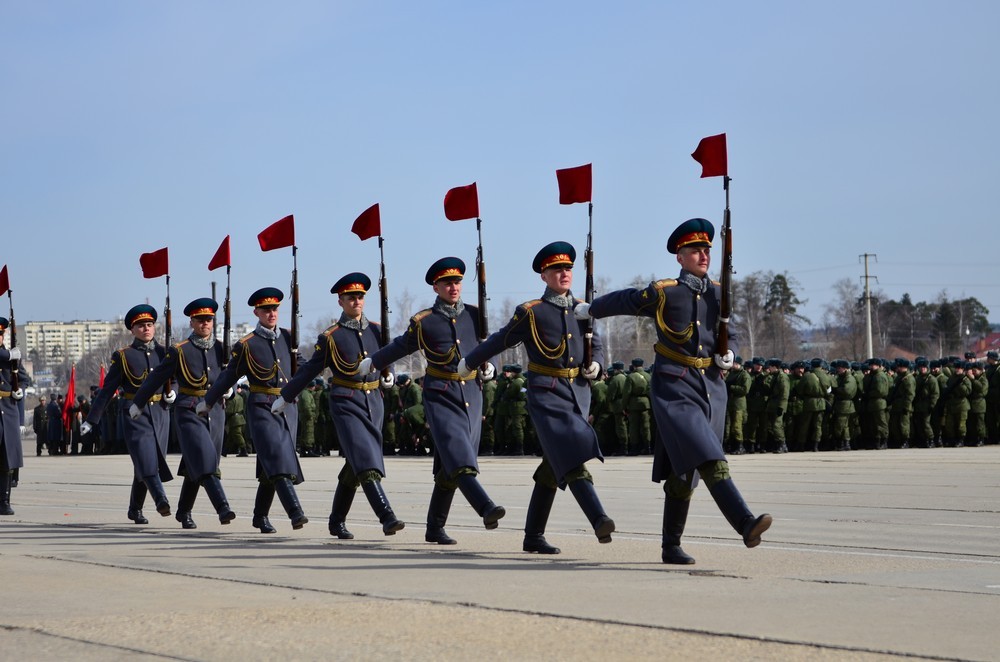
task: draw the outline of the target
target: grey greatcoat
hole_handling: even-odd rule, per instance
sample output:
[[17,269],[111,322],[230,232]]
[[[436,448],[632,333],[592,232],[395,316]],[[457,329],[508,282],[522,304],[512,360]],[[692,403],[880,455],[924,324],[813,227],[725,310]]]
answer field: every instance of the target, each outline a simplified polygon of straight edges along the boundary
[[[560,485],[564,484],[564,475],[594,458],[604,461],[596,433],[587,420],[590,408],[591,394],[589,381],[578,375],[572,378],[556,375],[563,370],[579,371],[583,357],[584,341],[583,330],[573,314],[577,301],[573,301],[572,307],[562,307],[548,300],[538,299],[518,305],[510,321],[465,357],[469,365],[477,365],[507,349],[523,343],[529,359],[527,375],[527,406],[545,457],[551,466]],[[592,360],[604,365],[603,347],[599,335],[595,333],[592,340]]]
[[697,293],[674,278],[652,282],[644,289],[629,288],[603,295],[592,302],[590,313],[595,319],[616,315],[637,315],[654,319],[658,338],[652,376],[652,402],[659,440],[654,453],[653,481],[665,480],[671,470],[681,477],[707,461],[725,460],[722,441],[727,403],[727,391],[724,378],[712,359],[716,343],[715,335],[719,312],[719,284],[712,281],[704,293]]
[[367,322],[363,328],[354,329],[343,325],[343,319],[318,336],[311,359],[299,369],[293,379],[281,389],[282,397],[290,402],[326,368],[331,368],[332,382],[328,396],[329,408],[342,450],[349,465],[356,475],[372,470],[378,471],[382,476],[386,475],[383,457],[381,430],[384,412],[383,398],[377,374],[361,375],[358,368],[364,358],[378,351],[380,347],[380,326]]
[[288,407],[281,415],[275,416],[270,411],[272,403],[289,380],[293,371],[291,336],[285,328],[273,338],[258,325],[257,329],[240,339],[234,346],[230,360],[226,368],[205,395],[205,404],[211,408],[221,401],[224,394],[244,375],[248,378],[250,389],[247,405],[247,417],[257,455],[258,477],[265,479],[283,475],[291,477],[295,485],[303,480],[302,470],[296,453],[297,411],[296,407]]
[[419,350],[423,353],[427,366],[423,384],[423,404],[434,445],[434,474],[442,469],[450,476],[465,466],[477,470],[482,418],[482,389],[480,379],[458,380],[456,372],[458,361],[478,345],[478,309],[464,304],[464,308],[454,320],[437,307],[421,311],[412,317],[406,331],[372,356],[373,369],[381,369],[401,358]]
[[183,458],[178,473],[197,483],[203,476],[216,474],[219,470],[225,423],[225,410],[223,402],[217,402],[210,411],[207,419],[197,415],[195,409],[213,382],[221,373],[223,357],[222,343],[214,342],[210,348],[200,349],[189,339],[168,348],[164,359],[153,370],[136,393],[132,403],[142,408],[171,379],[175,380],[172,386],[177,395],[174,405],[174,422]]
[[[170,414],[161,396],[153,396],[145,406],[139,418],[133,421],[127,414],[124,418],[124,434],[127,448],[133,463],[136,478],[141,479],[146,476],[158,475],[163,482],[172,480],[173,476],[166,462],[166,458],[169,436]],[[103,385],[93,400],[87,422],[96,427],[116,391],[121,387],[126,409],[130,406],[137,391],[149,374],[164,358],[164,348],[152,340],[149,347],[136,338],[130,346],[118,350],[111,356],[110,366]]]
[[[11,397],[12,386],[11,382],[12,374],[12,368],[9,350],[4,346],[0,346],[0,420],[0,470],[13,470],[23,466],[23,453],[20,429],[24,422],[23,400],[17,401]],[[22,389],[30,384],[29,377],[23,366],[19,362],[17,368],[19,384]]]

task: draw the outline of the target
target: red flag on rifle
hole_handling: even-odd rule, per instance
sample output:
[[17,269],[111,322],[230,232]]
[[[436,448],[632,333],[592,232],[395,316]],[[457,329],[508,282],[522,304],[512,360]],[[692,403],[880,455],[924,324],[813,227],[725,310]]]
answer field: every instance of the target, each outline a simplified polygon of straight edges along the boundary
[[444,210],[446,218],[451,221],[456,221],[479,217],[479,210],[477,185],[474,181],[471,185],[453,188],[446,193],[444,200]]
[[208,270],[214,270],[223,266],[231,266],[230,241],[230,236],[227,235],[215,253],[208,266]]
[[62,419],[64,430],[71,430],[72,414],[72,409],[76,400],[75,387],[75,363],[71,368],[71,373],[64,402],[62,413]]
[[155,278],[161,276],[168,275],[169,271],[168,262],[168,248],[165,247],[154,252],[142,254],[139,260],[144,278]]
[[0,296],[6,293],[9,289],[9,278],[7,265],[4,265],[0,273]]
[[592,163],[581,166],[558,170],[556,172],[559,189],[559,204],[568,204],[590,202],[592,197]]
[[370,207],[357,217],[352,226],[351,231],[357,235],[363,241],[367,239],[381,234],[381,228],[379,204],[377,203]]
[[726,133],[717,135],[703,138],[699,143],[696,149],[691,155],[696,161],[702,165],[702,171],[701,178],[720,176],[728,176]]
[[289,215],[274,223],[258,234],[258,240],[262,251],[268,251],[295,245],[294,230],[294,220],[293,215]]

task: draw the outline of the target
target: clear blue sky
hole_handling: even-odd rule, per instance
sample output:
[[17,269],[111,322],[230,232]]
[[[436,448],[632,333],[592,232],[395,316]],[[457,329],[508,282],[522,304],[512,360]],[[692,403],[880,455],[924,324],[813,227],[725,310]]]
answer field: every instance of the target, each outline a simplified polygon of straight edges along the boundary
[[995,202],[999,160],[997,2],[493,2],[16,2],[0,1],[0,206],[3,222],[0,262],[9,266],[18,320],[113,318],[145,299],[162,309],[165,281],[141,278],[138,255],[169,245],[174,315],[218,279],[222,297],[225,271],[207,272],[207,263],[225,235],[232,235],[235,321],[248,321],[247,294],[265,284],[288,289],[291,250],[260,252],[255,234],[287,213],[296,215],[303,328],[335,313],[329,286],[348,270],[378,275],[377,241],[360,242],[349,230],[356,215],[377,201],[381,205],[390,294],[409,290],[422,305],[432,300],[422,275],[433,259],[452,254],[475,261],[475,221],[450,223],[443,218],[442,196],[451,187],[478,181],[492,309],[540,295],[542,284],[529,265],[538,247],[557,238],[585,247],[586,205],[559,206],[554,170],[593,162],[597,275],[620,287],[638,275],[675,276],[678,266],[663,248],[672,227],[692,215],[719,221],[724,203],[720,179],[703,179],[690,154],[703,136],[728,133],[737,278],[758,270],[787,271],[799,281],[804,313],[817,321],[837,279],[860,280],[862,252],[878,254],[871,270],[887,297],[976,296],[1000,319]]

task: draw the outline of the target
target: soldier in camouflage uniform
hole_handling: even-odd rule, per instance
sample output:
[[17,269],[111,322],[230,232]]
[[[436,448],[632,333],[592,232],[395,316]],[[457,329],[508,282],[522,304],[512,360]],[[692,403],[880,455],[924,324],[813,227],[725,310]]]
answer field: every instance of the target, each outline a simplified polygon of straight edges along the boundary
[[[822,433],[822,419],[826,409],[826,388],[815,368],[807,370],[804,362],[800,362],[802,373],[796,387],[796,392],[801,404],[801,411],[795,419],[795,443],[799,450],[812,451],[818,451]],[[829,375],[825,375],[824,379],[829,379]]]
[[958,360],[952,367],[952,375],[943,391],[939,402],[943,404],[944,418],[942,429],[942,444],[947,447],[962,447],[967,433],[967,422],[970,405],[968,398],[972,391],[972,382],[965,373],[965,362]]
[[507,404],[505,400],[505,393],[512,376],[509,364],[504,364],[501,369],[496,379],[496,389],[493,407],[494,412],[492,424],[494,436],[494,455],[506,455],[509,444],[507,437]]
[[970,407],[967,428],[966,445],[976,447],[984,445],[986,434],[985,414],[987,409],[986,400],[988,393],[989,385],[983,365],[974,361],[967,364],[967,372],[972,384],[969,400]]
[[651,416],[650,391],[650,378],[642,368],[644,361],[640,358],[634,358],[631,363],[630,373],[625,377],[627,381],[622,400],[623,409],[627,412],[629,430],[628,437],[629,441],[628,455],[651,454],[651,431],[650,420]]
[[887,402],[889,409],[889,442],[892,448],[908,448],[911,436],[911,423],[913,408],[913,403],[916,393],[916,381],[909,369],[909,360],[900,357],[895,360],[895,377],[892,382]]
[[314,451],[315,439],[315,423],[317,416],[317,404],[311,388],[302,390],[298,397],[297,405],[299,420],[297,443],[300,457],[313,457],[319,455]]
[[836,371],[832,392],[834,399],[830,430],[832,444],[834,450],[851,450],[851,438],[850,421],[855,412],[855,398],[857,390],[857,383],[850,369],[850,363],[846,360],[842,359],[833,362],[832,366]]
[[767,369],[770,387],[768,393],[766,408],[768,439],[767,451],[775,453],[783,453],[788,451],[784,428],[784,415],[788,408],[790,383],[788,376],[782,369],[782,361],[777,358],[772,358],[767,361]]
[[931,363],[931,373],[938,382],[939,397],[936,406],[932,412],[931,417],[931,425],[934,432],[933,442],[933,446],[942,447],[943,441],[944,403],[942,399],[950,377],[950,372],[945,372],[945,359],[940,359]]
[[879,450],[887,448],[888,433],[889,429],[888,422],[887,399],[890,388],[890,379],[883,370],[882,361],[878,358],[872,358],[868,360],[869,370],[863,381],[864,409],[862,420],[862,428],[866,443],[868,448]]
[[504,397],[506,416],[506,424],[505,437],[507,441],[506,454],[516,456],[525,455],[526,420],[527,416],[527,399],[526,380],[522,373],[522,366],[518,364],[510,364],[511,377],[504,393]]
[[614,438],[608,452],[614,455],[624,455],[628,449],[628,425],[623,403],[624,394],[627,387],[627,379],[623,362],[614,361],[609,372],[610,377],[608,381],[608,404],[614,427]]
[[243,387],[239,387],[235,396],[226,401],[226,409],[224,441],[225,454],[234,453],[241,457],[248,457],[247,443],[243,433],[246,424],[245,411],[245,399],[240,392]]
[[747,422],[744,429],[747,452],[765,452],[767,444],[767,416],[766,411],[768,396],[770,389],[770,375],[764,370],[765,364],[763,357],[754,357],[751,362],[751,375],[752,381],[750,389],[747,395]]
[[936,378],[930,371],[929,362],[926,357],[920,356],[915,361],[917,373],[915,377],[915,393],[913,403],[913,414],[911,420],[911,430],[912,442],[915,447],[930,448],[934,446],[935,434],[931,424],[931,418],[940,396],[940,388]]
[[726,443],[727,452],[734,454],[744,454],[746,451],[743,445],[744,439],[744,428],[747,417],[747,396],[753,381],[749,371],[744,367],[741,357],[735,356],[733,368],[727,373],[726,380],[728,399],[724,438]]

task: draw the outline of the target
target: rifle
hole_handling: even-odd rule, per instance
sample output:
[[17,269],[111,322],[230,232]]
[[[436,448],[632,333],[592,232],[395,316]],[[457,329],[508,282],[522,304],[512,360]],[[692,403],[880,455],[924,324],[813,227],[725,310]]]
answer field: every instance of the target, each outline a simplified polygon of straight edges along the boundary
[[224,329],[222,345],[223,349],[223,368],[228,363],[231,350],[230,342],[231,328],[231,289],[230,276],[231,266],[227,264],[227,283],[226,294],[224,304]]
[[[585,300],[588,304],[593,302],[594,294],[594,256],[592,246],[592,219],[593,205],[591,201],[588,205],[588,226],[587,245],[585,253],[586,277],[586,283]],[[589,319],[582,323],[584,344],[582,367],[588,368],[593,361],[593,320]]]
[[730,176],[724,175],[724,184],[726,203],[720,235],[723,240],[723,254],[722,269],[720,277],[720,307],[716,339],[716,353],[723,356],[729,351],[729,326],[732,304],[732,275],[734,274],[732,254],[733,250],[729,201],[729,188]]
[[489,335],[488,324],[487,301],[487,290],[486,267],[483,255],[483,249],[481,229],[481,218],[477,217],[477,230],[479,238],[476,261],[478,285],[478,307],[479,339],[483,342]]
[[[12,300],[12,290],[8,289],[8,295],[10,307],[10,349],[16,348],[17,344],[17,340],[16,325]],[[16,391],[20,388],[19,379],[19,361],[11,361],[11,391]]]
[[298,321],[299,311],[299,292],[297,274],[297,247],[293,245],[293,267],[291,287],[292,301],[292,317],[290,326],[291,342],[291,354],[292,364],[290,370],[293,376],[297,369],[298,357],[299,335]]
[[[390,341],[389,318],[389,306],[383,246],[384,242],[383,236],[379,235],[378,242],[380,253],[380,269],[379,282],[381,313],[380,315],[381,335],[381,343],[384,348]],[[381,373],[382,377],[387,378],[390,373],[388,366],[382,369]]]
[[[166,296],[164,312],[165,336],[165,348],[171,347],[172,329],[172,317],[170,303],[170,292],[169,288],[170,276],[166,273]],[[164,396],[172,390],[172,377],[167,379],[163,389]]]

